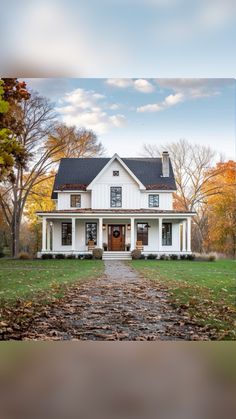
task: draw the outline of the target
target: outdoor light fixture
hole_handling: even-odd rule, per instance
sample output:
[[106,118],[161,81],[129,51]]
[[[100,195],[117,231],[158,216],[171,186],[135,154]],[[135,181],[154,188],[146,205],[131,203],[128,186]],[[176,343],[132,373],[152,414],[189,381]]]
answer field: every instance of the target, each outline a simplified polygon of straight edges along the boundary
[[127,230],[131,230],[131,225],[129,223],[127,226]]
[[107,229],[106,228],[106,225],[104,223],[103,225],[103,230]]

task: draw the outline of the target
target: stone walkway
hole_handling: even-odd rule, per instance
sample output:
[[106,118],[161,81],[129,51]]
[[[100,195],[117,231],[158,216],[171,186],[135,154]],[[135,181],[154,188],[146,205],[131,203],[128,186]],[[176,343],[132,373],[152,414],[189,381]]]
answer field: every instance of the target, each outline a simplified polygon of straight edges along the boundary
[[102,278],[95,280],[89,280],[70,287],[63,298],[52,303],[52,304],[35,309],[33,315],[29,316],[30,320],[28,324],[24,326],[20,325],[19,332],[15,331],[7,337],[11,339],[68,340],[76,339],[83,340],[160,340],[199,339],[196,326],[189,321],[187,317],[173,309],[169,303],[167,293],[163,291],[158,283],[143,278],[127,264],[121,261],[105,261],[105,271]]

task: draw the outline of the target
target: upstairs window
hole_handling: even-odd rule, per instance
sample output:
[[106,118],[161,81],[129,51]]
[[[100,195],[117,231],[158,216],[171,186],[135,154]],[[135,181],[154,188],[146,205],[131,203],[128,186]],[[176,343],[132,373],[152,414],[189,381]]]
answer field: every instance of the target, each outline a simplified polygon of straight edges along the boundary
[[119,176],[119,171],[118,170],[114,170],[113,172],[113,176]]
[[62,237],[62,245],[71,245],[72,243],[72,223],[70,222],[63,222],[62,225],[62,231],[61,229]]
[[148,200],[149,206],[150,208],[159,207],[159,195],[157,194],[149,194],[149,199],[148,197],[149,202]]
[[81,195],[79,194],[72,194],[74,195],[70,195],[70,206],[73,208],[80,208],[81,206]]
[[148,245],[148,224],[146,223],[138,223],[137,226],[137,241],[141,241],[142,243],[142,245]]
[[165,246],[171,246],[172,244],[172,223],[163,223],[162,228],[162,245]]
[[122,188],[120,187],[111,187],[110,190],[110,206],[115,208],[122,207]]

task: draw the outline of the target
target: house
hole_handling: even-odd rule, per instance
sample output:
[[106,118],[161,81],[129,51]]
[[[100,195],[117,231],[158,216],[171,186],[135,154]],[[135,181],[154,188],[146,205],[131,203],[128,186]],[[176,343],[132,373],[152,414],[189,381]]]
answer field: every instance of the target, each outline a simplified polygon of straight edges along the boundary
[[55,179],[52,196],[56,203],[56,210],[49,212],[37,212],[42,219],[42,250],[37,254],[40,258],[44,252],[54,254],[58,253],[79,255],[92,252],[93,247],[103,248],[103,259],[109,258],[130,259],[132,249],[139,248],[146,255],[151,254],[191,254],[191,219],[194,214],[190,212],[173,210],[173,193],[177,190],[172,167],[168,152],[163,152],[162,157],[158,158],[121,158],[116,154],[111,158],[65,158],[61,160],[58,172]]

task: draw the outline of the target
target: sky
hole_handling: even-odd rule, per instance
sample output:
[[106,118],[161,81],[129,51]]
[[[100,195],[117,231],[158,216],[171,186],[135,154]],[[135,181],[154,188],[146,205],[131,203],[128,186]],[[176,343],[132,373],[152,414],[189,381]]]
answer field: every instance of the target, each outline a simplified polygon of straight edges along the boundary
[[230,0],[39,0],[9,0],[1,3],[0,24],[0,37],[5,41],[0,43],[0,72],[4,75],[13,75],[33,77],[53,76],[82,77],[235,77],[236,59],[235,49],[236,29],[235,21],[236,15],[236,0]]
[[70,126],[82,127],[93,130],[106,149],[106,156],[112,156],[115,152],[122,156],[141,156],[143,144],[164,145],[184,138],[193,143],[210,146],[226,159],[235,158],[235,79],[185,79],[181,78],[169,79],[160,78],[155,79],[140,78],[136,79],[118,78],[95,79],[89,78],[33,78],[25,80],[29,88],[36,91],[50,99],[53,103],[59,120]]

